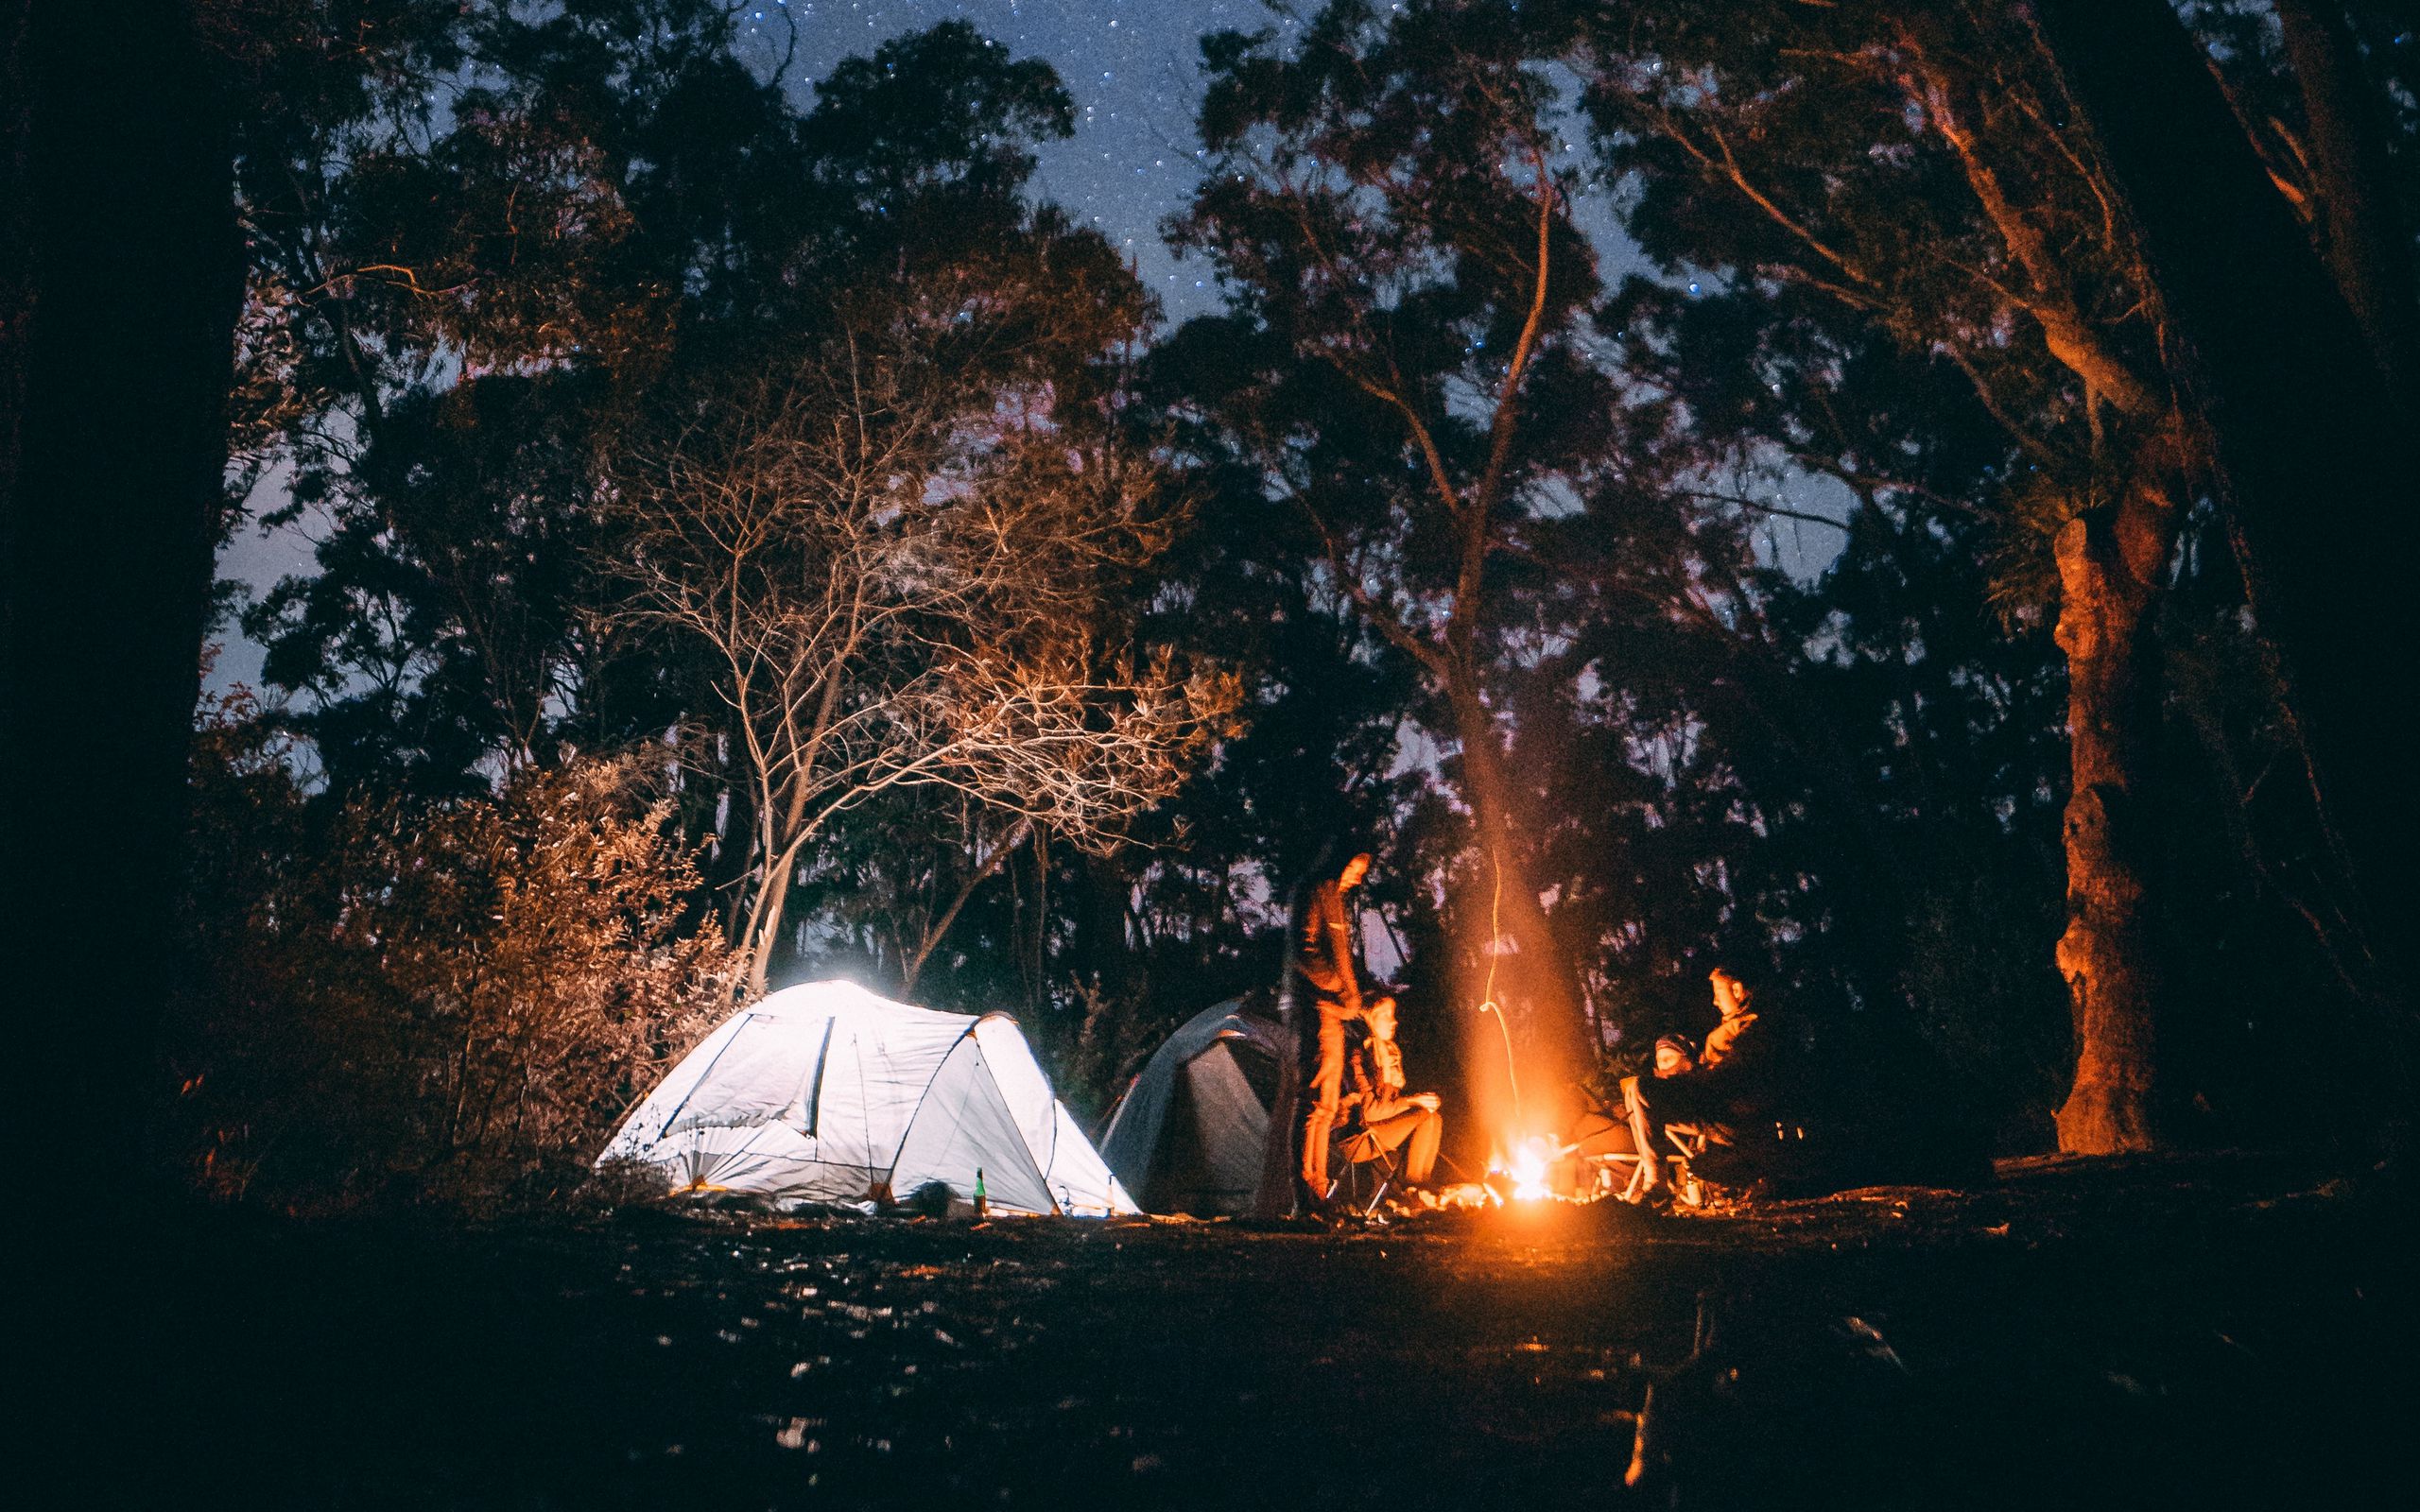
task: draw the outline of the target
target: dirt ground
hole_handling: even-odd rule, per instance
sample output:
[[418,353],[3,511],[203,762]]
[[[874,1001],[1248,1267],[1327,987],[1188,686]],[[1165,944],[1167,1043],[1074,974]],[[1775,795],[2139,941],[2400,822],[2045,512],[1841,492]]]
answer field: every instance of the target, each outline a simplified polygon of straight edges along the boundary
[[195,1215],[54,1248],[30,1297],[71,1347],[44,1395],[61,1413],[48,1454],[65,1506],[156,1496],[174,1505],[597,1508],[1063,1506],[1257,1507],[2408,1505],[2419,1317],[2409,1206],[2374,1180],[2325,1179],[2287,1160],[2213,1157],[2158,1161],[2015,1164],[1983,1194],[1889,1189],[1714,1216],[1648,1217],[1612,1204],[1434,1216],[1334,1232],[1168,1222],[788,1220],[728,1212],[627,1211],[582,1222],[465,1230]]

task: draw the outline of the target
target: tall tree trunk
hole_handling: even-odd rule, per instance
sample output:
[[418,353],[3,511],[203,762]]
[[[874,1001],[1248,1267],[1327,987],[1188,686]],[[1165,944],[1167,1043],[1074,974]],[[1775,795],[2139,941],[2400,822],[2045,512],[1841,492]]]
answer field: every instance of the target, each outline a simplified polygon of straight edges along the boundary
[[755,842],[758,849],[760,879],[749,904],[747,926],[741,937],[749,955],[748,990],[752,998],[765,994],[771,966],[783,944],[782,927],[787,900],[809,831],[805,829],[810,794],[804,776],[794,777],[778,814],[769,809],[757,816]]
[[1147,966],[1143,954],[1130,946],[1129,926],[1134,881],[1119,855],[1079,853],[1077,864],[1082,881],[1074,909],[1079,925],[1076,936],[1078,954],[1070,966],[1080,979],[1088,977],[1097,991],[1122,1014],[1144,1005]]
[[[2137,234],[2152,276],[2164,355],[2199,421],[2257,622],[2279,653],[2287,697],[2367,918],[2366,936],[2393,993],[2410,996],[2409,922],[2420,909],[2420,787],[2412,782],[2410,747],[2383,714],[2413,705],[2420,668],[2403,651],[2414,639],[2413,601],[2397,541],[2414,496],[2408,452],[2414,420],[2377,368],[2359,323],[2233,121],[2200,49],[2164,0],[2033,0],[2033,9]],[[2408,1122],[2411,1082],[2409,1012],[2377,1022],[2376,1053],[2355,1068],[2387,1124]]]
[[2412,250],[2397,204],[2380,112],[2342,8],[2311,0],[2273,0],[2285,47],[2304,102],[2319,214],[2320,249],[2329,270],[2364,334],[2379,369],[2411,403],[2413,381],[2420,376],[2420,284],[2415,284]]
[[23,1121],[84,1130],[78,1194],[126,1193],[136,1165],[180,868],[188,747],[226,455],[225,413],[244,264],[234,218],[232,146],[212,68],[186,6],[153,0],[109,8],[53,2],[0,9],[0,852],[17,883],[0,955],[26,1065],[41,1065]]
[[2148,1149],[2156,1145],[2155,1088],[2162,988],[2151,878],[2160,857],[2153,784],[2161,711],[2161,684],[2155,612],[2176,527],[2176,512],[2163,490],[2146,486],[2112,507],[2085,511],[2067,523],[2055,541],[2062,598],[2055,637],[2067,663],[2071,784],[2064,823],[2068,923],[2056,948],[2057,965],[2069,988],[2079,1055],[2072,1089],[2055,1118],[2061,1150],[2092,1155]]
[[0,508],[14,511],[26,370],[26,345],[34,308],[33,224],[28,171],[32,94],[27,82],[26,39],[30,17],[27,0],[0,0]]
[[[1514,954],[1494,958],[1494,996],[1513,1041],[1520,1096],[1519,1121],[1528,1132],[1559,1132],[1577,1110],[1575,1083],[1596,1067],[1579,991],[1566,955],[1558,948],[1519,842],[1518,806],[1494,720],[1478,690],[1475,671],[1466,666],[1448,676],[1448,696],[1461,750],[1462,785],[1478,840],[1488,912],[1499,934],[1487,947],[1495,951],[1506,935],[1513,941]],[[1495,1023],[1472,1025],[1465,1036],[1479,1051],[1471,1063],[1482,1074],[1477,1091],[1491,1103],[1496,1091],[1482,1068],[1501,1068],[1502,1050]],[[1484,1011],[1475,998],[1469,1011]]]

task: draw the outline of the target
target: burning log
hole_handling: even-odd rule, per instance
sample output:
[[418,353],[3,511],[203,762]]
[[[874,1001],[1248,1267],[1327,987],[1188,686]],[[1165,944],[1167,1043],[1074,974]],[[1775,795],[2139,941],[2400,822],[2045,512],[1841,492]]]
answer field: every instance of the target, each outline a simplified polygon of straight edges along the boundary
[[1571,1159],[1580,1145],[1561,1143],[1543,1135],[1531,1135],[1512,1144],[1509,1153],[1491,1161],[1485,1185],[1501,1201],[1526,1202],[1542,1200],[1586,1201],[1598,1194],[1582,1189],[1577,1162]]

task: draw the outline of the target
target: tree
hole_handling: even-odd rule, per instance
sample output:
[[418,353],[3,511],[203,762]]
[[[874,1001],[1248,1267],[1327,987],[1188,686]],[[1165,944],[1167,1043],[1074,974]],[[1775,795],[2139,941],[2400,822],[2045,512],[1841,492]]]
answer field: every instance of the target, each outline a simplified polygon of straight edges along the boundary
[[314,1209],[399,1201],[473,1208],[558,1195],[585,1178],[587,1161],[631,1102],[730,1008],[742,971],[716,930],[685,927],[686,901],[699,883],[653,774],[635,762],[585,760],[517,776],[497,793],[439,799],[366,793],[338,809],[310,802],[297,783],[292,742],[239,692],[206,706],[198,742],[194,868],[177,936],[182,963],[166,1057],[182,1089],[172,1112],[173,1157],[209,1194]]
[[[0,722],[7,730],[1,850],[38,884],[10,914],[1,960],[20,1002],[86,1006],[40,1014],[31,1051],[54,1069],[38,1090],[47,1116],[94,1124],[95,1177],[80,1192],[124,1193],[164,987],[166,891],[160,883],[180,843],[185,754],[226,459],[225,407],[240,280],[221,66],[190,7],[147,3],[105,14],[74,5],[0,6]],[[112,986],[96,1000],[94,974],[104,968]]]
[[752,876],[735,933],[762,991],[802,853],[832,816],[899,787],[942,787],[1043,826],[1076,844],[1097,844],[1167,793],[1222,696],[1214,680],[1184,679],[1169,662],[1098,667],[1089,640],[1096,580],[1147,560],[1162,529],[1147,475],[1101,478],[1070,465],[1068,440],[1046,427],[1001,433],[994,418],[1031,400],[1009,381],[1031,355],[1017,345],[1037,313],[1011,291],[974,284],[954,299],[873,297],[781,375],[681,406],[671,436],[630,458],[613,501],[614,569],[631,587],[623,621],[673,629],[707,647],[725,716],[701,724],[697,738],[727,744],[746,780]]
[[[1779,401],[1750,423],[1751,441],[1841,477],[1869,496],[1980,501],[2048,546],[2045,588],[2068,673],[2070,760],[2066,835],[2069,919],[2056,957],[2071,991],[2079,1055],[2075,1082],[2058,1120],[2062,1147],[2087,1152],[2146,1147],[2156,1140],[2157,1026],[2165,1010],[2153,883],[2158,847],[2152,773],[2162,713],[2156,618],[2200,458],[2159,357],[2163,332],[2143,301],[2148,280],[2046,54],[2023,22],[1975,7],[1828,9],[1726,7],[1719,27],[1678,7],[1616,26],[1582,22],[1569,54],[1586,73],[1611,175],[1638,174],[1644,199],[1633,225],[1651,256],[1770,303],[1787,335],[1753,355]],[[1880,432],[1842,416],[1843,380],[1871,378],[1877,340],[1963,390],[1998,427],[2000,457],[1949,455],[1971,471],[1954,481],[1908,475],[1908,420],[1887,415]]]
[[[429,793],[477,791],[499,771],[558,757],[563,746],[607,747],[670,721],[651,679],[612,664],[610,649],[586,639],[595,451],[669,355],[673,330],[750,273],[743,257],[798,231],[766,205],[806,178],[791,112],[728,52],[732,19],[717,7],[678,0],[529,12],[508,7],[366,0],[375,14],[319,9],[277,58],[238,157],[251,273],[238,421],[249,481],[265,478],[269,526],[307,517],[320,526],[317,571],[284,581],[245,613],[246,628],[268,648],[266,672],[338,793],[405,784]],[[381,39],[366,56],[348,40],[359,29]]]
[[558,372],[527,377],[502,373],[441,390],[413,389],[387,398],[373,438],[353,456],[312,576],[285,578],[243,614],[266,646],[263,679],[305,698],[286,715],[337,791],[400,787],[433,793],[479,791],[497,771],[552,763],[594,725],[603,647],[584,621],[600,591],[592,570],[595,427],[612,400],[595,375]]
[[1194,339],[1233,344],[1221,385],[1202,395],[1236,453],[1261,474],[1275,505],[1310,531],[1331,585],[1423,679],[1455,750],[1455,780],[1474,831],[1476,860],[1460,883],[1485,890],[1487,929],[1475,938],[1472,1002],[1493,982],[1550,1085],[1573,1081],[1593,1067],[1596,1050],[1569,954],[1547,916],[1523,786],[1508,765],[1508,729],[1490,668],[1522,629],[1507,605],[1507,572],[1535,547],[1541,520],[1598,485],[1618,402],[1608,380],[1583,358],[1582,316],[1596,288],[1593,255],[1568,215],[1571,175],[1549,120],[1550,84],[1524,67],[1514,36],[1454,7],[1422,7],[1388,25],[1366,4],[1329,6],[1290,47],[1232,32],[1204,41],[1211,79],[1201,121],[1212,165],[1175,239],[1212,260],[1232,309]]
[[[252,385],[263,396],[254,455],[291,471],[291,504],[328,516],[317,574],[280,584],[246,619],[269,646],[267,677],[299,696],[291,715],[337,789],[475,793],[502,772],[698,730],[681,796],[683,832],[709,841],[709,888],[764,971],[796,939],[777,928],[790,874],[746,839],[767,817],[750,745],[718,695],[712,644],[631,603],[631,531],[670,541],[698,525],[665,491],[666,465],[695,473],[708,449],[744,445],[728,425],[713,439],[688,421],[734,408],[805,423],[806,396],[854,335],[892,345],[866,361],[920,386],[917,416],[891,415],[888,434],[937,478],[982,450],[980,393],[1028,407],[1017,441],[980,464],[1002,491],[1119,509],[1114,473],[1050,459],[1058,442],[1093,456],[1110,399],[1088,369],[1147,324],[1141,292],[1098,239],[1024,199],[1035,140],[1072,129],[1072,108],[1054,76],[956,24],[898,39],[837,67],[806,112],[735,57],[733,13],[702,0],[644,0],[556,11],[481,7],[418,35],[418,53],[349,91],[302,70],[303,122],[260,136],[247,168],[256,248]],[[1098,624],[1089,648],[1070,615],[1054,688],[1103,694],[1152,658]],[[944,356],[991,364],[953,392],[930,363]],[[911,487],[890,476],[863,478],[862,506]],[[686,442],[657,433],[644,457],[630,443],[665,416]],[[737,393],[732,373],[786,375]],[[976,535],[952,527],[949,551],[975,552]],[[921,701],[928,734],[942,706]]]
[[[2403,595],[2377,541],[2381,509],[2410,494],[2401,445],[2413,415],[2394,371],[2410,328],[2411,247],[2373,247],[2388,210],[2383,186],[2362,183],[2350,113],[2357,106],[2321,54],[2345,44],[2314,7],[2288,6],[2287,34],[2320,140],[2324,202],[2334,279],[2321,263],[2232,121],[2196,45],[2167,8],[2129,3],[2089,8],[2049,0],[2037,7],[2048,45],[2103,155],[2111,199],[2136,231],[2149,272],[2144,292],[2170,335],[2161,349],[2205,447],[2248,583],[2250,603],[2284,661],[2283,682],[2326,811],[2366,905],[2369,948],[2409,971],[2390,936],[2411,908],[2411,856],[2420,823],[2401,747],[2379,737],[2375,710],[2397,698],[2375,651],[2407,639]],[[2410,1094],[2408,1032],[2399,1024],[2386,1037],[2394,1098]],[[2321,125],[2333,105],[2336,130]]]

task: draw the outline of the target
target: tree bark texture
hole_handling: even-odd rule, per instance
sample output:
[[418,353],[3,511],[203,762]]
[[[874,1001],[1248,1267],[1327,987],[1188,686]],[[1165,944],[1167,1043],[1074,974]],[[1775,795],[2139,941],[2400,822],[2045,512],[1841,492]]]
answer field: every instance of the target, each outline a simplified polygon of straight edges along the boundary
[[747,995],[752,1000],[766,995],[773,958],[780,941],[780,933],[787,897],[797,865],[794,853],[786,860],[769,859],[761,867],[742,938],[748,954]]
[[2156,1143],[2155,1079],[2161,986],[2152,880],[2160,853],[2153,785],[2161,710],[2160,655],[2155,612],[2177,522],[2165,494],[2147,487],[2113,506],[2083,512],[2064,525],[2054,545],[2063,595],[2055,637],[2067,663],[2071,785],[2064,821],[2068,923],[2055,949],[2058,968],[2069,989],[2078,1057],[2072,1089],[2056,1116],[2059,1147],[2070,1153],[2107,1154],[2152,1148]]
[[[2152,276],[2165,358],[2196,420],[2260,626],[2280,655],[2287,696],[2369,924],[2365,934],[2390,985],[2408,997],[2410,959],[2401,937],[2420,902],[2420,802],[2408,745],[2391,715],[2415,703],[2414,605],[2398,542],[2416,491],[2408,454],[2413,422],[2376,363],[2359,322],[2233,120],[2198,46],[2163,0],[2033,0],[2033,9],[2137,234]],[[2372,1090],[2400,1114],[2411,1091],[2405,1016],[2384,1029],[2375,1073],[2388,1079]]]
[[[1526,1133],[1560,1132],[1579,1110],[1573,1089],[1595,1066],[1593,1048],[1586,1045],[1582,1000],[1565,954],[1558,948],[1518,841],[1515,797],[1495,722],[1478,691],[1476,676],[1449,676],[1448,696],[1461,746],[1464,795],[1470,805],[1481,852],[1483,896],[1469,900],[1474,912],[1483,905],[1498,935],[1487,946],[1495,951],[1509,935],[1514,953],[1494,958],[1494,1000],[1506,1016],[1516,1059],[1520,1107],[1515,1116]],[[1503,1043],[1495,1023],[1479,1022],[1466,1032],[1483,1118],[1497,1091],[1486,1071],[1502,1066]],[[1480,1001],[1475,996],[1467,1010],[1481,1015]],[[1475,992],[1484,984],[1487,968],[1482,965]]]
[[212,65],[185,6],[154,0],[109,8],[47,0],[0,12],[0,46],[9,49],[0,158],[18,178],[5,206],[0,286],[13,297],[0,338],[0,397],[15,400],[0,429],[16,438],[12,468],[0,469],[0,848],[14,882],[0,962],[18,1023],[36,1032],[15,1047],[26,1064],[43,1066],[26,1123],[78,1128],[80,1191],[111,1191],[111,1172],[133,1174],[179,879],[188,746],[225,463],[225,412],[244,266],[233,209],[232,147]]

